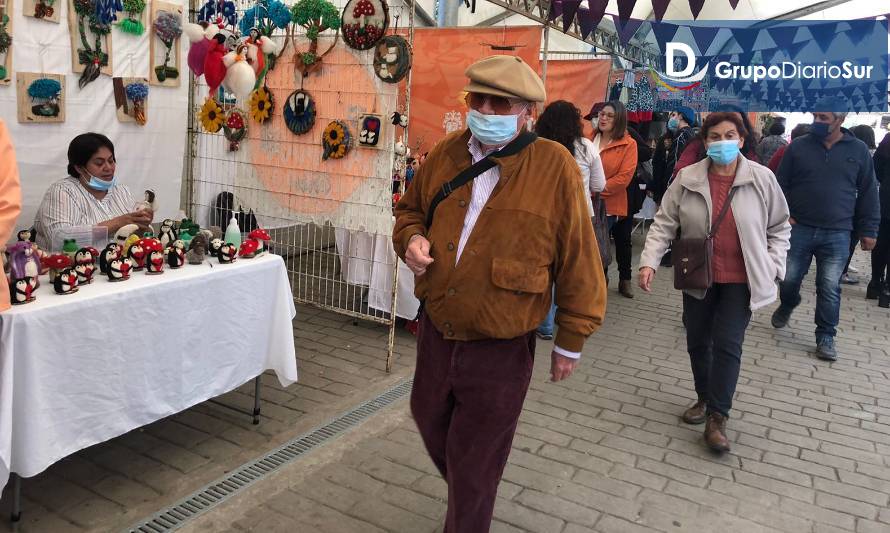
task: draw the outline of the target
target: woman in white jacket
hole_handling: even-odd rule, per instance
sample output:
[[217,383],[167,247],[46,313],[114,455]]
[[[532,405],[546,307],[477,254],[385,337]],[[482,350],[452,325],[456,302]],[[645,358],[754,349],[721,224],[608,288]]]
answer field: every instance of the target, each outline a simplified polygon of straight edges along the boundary
[[[535,123],[536,133],[541,137],[560,143],[572,154],[580,169],[591,219],[594,215],[592,195],[603,190],[607,182],[598,153],[592,141],[584,137],[580,110],[569,101],[557,100],[548,105]],[[552,339],[556,307],[551,304],[551,310],[537,330],[538,336],[546,340]]]
[[[766,306],[777,299],[777,281],[784,278],[791,231],[787,203],[773,173],[767,168],[740,155],[747,132],[741,120],[735,114],[718,112],[709,114],[702,127],[702,137],[707,149],[708,158],[681,170],[667,191],[647,237],[640,263],[639,286],[648,293],[662,257],[676,238],[701,239],[710,236],[713,244],[712,278],[714,283],[708,290],[684,290],[683,303],[687,329],[687,342],[698,400],[683,415],[683,420],[693,425],[707,421],[704,437],[709,447],[720,452],[730,450],[725,430],[739,374],[744,337],[753,310]],[[695,268],[694,257],[680,257],[675,250],[672,258],[676,268]],[[729,205],[721,224],[715,224],[728,201]]]

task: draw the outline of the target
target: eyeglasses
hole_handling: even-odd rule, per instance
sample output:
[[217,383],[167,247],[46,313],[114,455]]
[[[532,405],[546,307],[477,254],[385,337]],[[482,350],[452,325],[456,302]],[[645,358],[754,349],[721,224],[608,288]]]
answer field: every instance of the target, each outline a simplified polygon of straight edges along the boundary
[[521,100],[486,94],[476,93],[468,93],[466,97],[466,103],[471,109],[478,110],[485,106],[487,100],[491,109],[497,114],[505,115],[511,113],[513,106],[521,102]]
[[598,118],[613,119],[617,116],[613,113],[607,113],[601,112],[597,114]]

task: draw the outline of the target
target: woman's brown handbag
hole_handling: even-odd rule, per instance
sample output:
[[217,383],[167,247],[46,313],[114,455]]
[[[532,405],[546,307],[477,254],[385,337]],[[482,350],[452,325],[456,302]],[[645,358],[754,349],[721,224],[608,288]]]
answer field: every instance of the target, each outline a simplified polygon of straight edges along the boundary
[[681,238],[672,242],[672,262],[674,270],[674,288],[678,290],[707,290],[713,285],[713,238],[716,234],[730,207],[736,188],[732,188],[717,219],[712,226],[711,230],[705,238]]

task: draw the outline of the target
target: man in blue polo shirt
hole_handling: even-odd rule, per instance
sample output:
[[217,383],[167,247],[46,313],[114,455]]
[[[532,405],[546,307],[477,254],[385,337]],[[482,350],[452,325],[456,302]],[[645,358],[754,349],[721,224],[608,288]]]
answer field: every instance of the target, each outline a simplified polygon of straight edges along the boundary
[[792,228],[791,245],[787,260],[787,272],[780,291],[781,306],[772,315],[772,325],[778,329],[786,326],[794,309],[801,301],[800,286],[815,256],[817,267],[817,301],[815,315],[817,350],[816,354],[820,359],[835,361],[837,356],[834,340],[840,312],[840,279],[848,257],[851,238],[859,238],[863,250],[871,250],[874,246],[880,220],[878,194],[872,159],[866,146],[841,126],[846,116],[846,102],[835,98],[825,98],[816,105],[811,132],[795,140],[787,149],[778,169],[777,177],[790,208]]

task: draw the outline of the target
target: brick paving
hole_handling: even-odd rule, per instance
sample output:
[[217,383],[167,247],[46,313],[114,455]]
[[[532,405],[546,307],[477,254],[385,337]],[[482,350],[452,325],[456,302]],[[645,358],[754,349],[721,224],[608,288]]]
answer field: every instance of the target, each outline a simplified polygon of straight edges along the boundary
[[[685,426],[677,417],[694,395],[680,316],[680,296],[670,288],[669,271],[658,274],[655,293],[628,300],[611,291],[607,323],[588,343],[576,376],[557,385],[546,381],[549,345],[539,342],[538,362],[498,499],[492,531],[553,533],[675,531],[861,533],[890,532],[890,312],[864,300],[865,285],[845,288],[836,364],[828,364],[813,358],[813,305],[816,297],[811,275],[801,291],[805,301],[784,331],[769,327],[769,310],[756,313],[746,339],[741,376],[729,430],[733,452],[719,458],[704,449],[700,427]],[[395,374],[383,373],[384,327],[352,324],[349,319],[300,307],[296,324],[301,382],[284,390],[268,375],[262,425],[251,426],[248,419],[207,404],[73,456],[26,483],[26,520],[20,531],[116,531],[168,504],[236,465],[370,397],[410,375],[413,358],[412,338],[399,333]],[[424,451],[403,400],[356,429],[275,474],[183,528],[195,532],[426,532],[440,532],[447,490]],[[227,401],[249,404],[248,389],[228,395]],[[864,272],[867,255],[859,253],[855,262]]]

